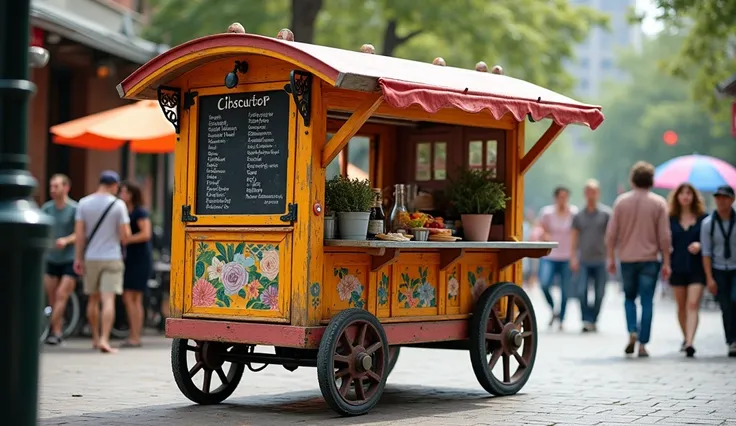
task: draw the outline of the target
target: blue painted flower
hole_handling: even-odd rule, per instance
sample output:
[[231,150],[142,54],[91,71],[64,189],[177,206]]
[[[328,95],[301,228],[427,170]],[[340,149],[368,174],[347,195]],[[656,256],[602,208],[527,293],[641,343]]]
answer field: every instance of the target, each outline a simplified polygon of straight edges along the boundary
[[320,287],[319,283],[316,282],[312,284],[310,288],[310,292],[312,297],[318,297],[320,294]]
[[245,257],[242,253],[238,253],[234,255],[234,262],[241,264],[246,270],[255,264],[255,262],[253,258],[249,256],[250,257]]
[[419,288],[419,298],[422,303],[426,306],[430,305],[435,296],[435,289],[429,283],[425,282]]
[[386,287],[382,285],[378,288],[378,290],[379,304],[383,305],[387,302],[388,298],[388,292]]

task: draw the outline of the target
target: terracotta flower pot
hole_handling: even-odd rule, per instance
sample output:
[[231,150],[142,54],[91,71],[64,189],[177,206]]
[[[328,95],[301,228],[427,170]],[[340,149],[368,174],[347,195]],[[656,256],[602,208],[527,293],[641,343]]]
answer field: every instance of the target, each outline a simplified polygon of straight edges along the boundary
[[490,233],[492,220],[493,215],[477,214],[463,214],[461,217],[464,234],[465,239],[469,241],[478,241],[483,242],[488,241]]

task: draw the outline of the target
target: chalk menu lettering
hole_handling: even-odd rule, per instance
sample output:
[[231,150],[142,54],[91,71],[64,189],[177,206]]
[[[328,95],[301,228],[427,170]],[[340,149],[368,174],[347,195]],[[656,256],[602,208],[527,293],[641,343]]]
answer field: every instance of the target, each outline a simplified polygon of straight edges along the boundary
[[289,94],[281,90],[204,96],[197,99],[199,106],[199,125],[198,129],[196,215],[246,215],[285,214],[286,208],[289,108],[290,103]]

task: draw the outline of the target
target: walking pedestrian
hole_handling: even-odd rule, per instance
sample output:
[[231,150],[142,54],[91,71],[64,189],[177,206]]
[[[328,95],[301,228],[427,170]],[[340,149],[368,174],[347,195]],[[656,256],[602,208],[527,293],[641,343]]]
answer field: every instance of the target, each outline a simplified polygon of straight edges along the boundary
[[51,345],[59,345],[62,341],[62,334],[63,320],[67,302],[71,294],[75,291],[77,277],[73,269],[75,236],[74,232],[77,203],[68,197],[71,183],[69,178],[62,174],[54,174],[49,181],[50,194],[52,199],[42,206],[42,211],[53,218],[52,234],[55,240],[54,247],[46,253],[46,269],[44,281],[49,306],[52,308],[50,320],[50,332],[44,343]]
[[127,242],[125,250],[125,266],[123,286],[123,300],[125,305],[129,326],[130,333],[128,339],[120,346],[131,348],[140,347],[144,319],[143,296],[147,288],[148,279],[152,276],[153,265],[151,236],[152,236],[151,224],[148,212],[143,207],[143,199],[141,190],[138,186],[130,182],[125,182],[121,185],[120,196],[126,205],[130,220],[131,235]]
[[694,336],[698,325],[700,305],[705,285],[705,280],[701,252],[701,224],[705,217],[705,208],[702,196],[690,183],[683,183],[670,193],[668,201],[672,242],[671,262],[672,266],[672,274],[669,280],[677,305],[677,312],[679,324],[683,335],[682,351],[686,352],[687,357],[694,357],[695,351],[693,344]]
[[[92,333],[93,347],[104,353],[113,353],[117,351],[110,346],[109,338],[115,317],[115,301],[116,295],[122,294],[124,265],[121,245],[127,242],[130,235],[130,221],[125,203],[117,197],[120,181],[118,174],[113,171],[104,171],[100,177],[98,191],[81,199],[77,206],[75,231],[77,240],[74,266],[75,272],[84,277],[84,292],[88,295],[87,316]],[[100,323],[100,302],[102,306],[102,318]]]
[[[625,298],[625,309],[629,340],[625,350],[625,354],[633,354],[638,340],[640,357],[649,357],[646,347],[650,339],[653,310],[653,301],[658,277],[661,273],[663,279],[668,279],[671,272],[670,255],[671,241],[666,199],[651,192],[654,180],[654,165],[641,161],[633,165],[630,174],[630,179],[633,189],[618,196],[613,205],[613,210],[606,233],[606,241],[608,256],[607,266],[610,274],[616,273],[616,252],[619,258]],[[638,321],[636,300],[639,296],[641,307],[641,317]]]
[[[598,180],[592,179],[587,181],[584,190],[586,206],[573,217],[571,236],[571,271],[579,274],[579,294],[583,323],[583,332],[597,331],[596,325],[600,312],[607,282],[605,234],[612,210],[607,206],[599,203],[600,187]],[[589,290],[592,283],[594,298],[592,305],[589,300]]]
[[716,297],[722,310],[722,317],[726,341],[729,346],[728,353],[729,357],[736,357],[736,239],[733,235],[736,219],[736,212],[733,205],[735,198],[734,189],[729,186],[720,186],[714,194],[716,210],[703,220],[701,228],[701,248],[705,275],[708,288]]
[[[548,325],[552,327],[557,320],[559,327],[562,331],[571,279],[570,261],[571,255],[571,230],[573,217],[577,212],[577,207],[569,205],[569,190],[561,186],[554,190],[555,204],[544,207],[540,212],[540,224],[543,230],[542,240],[547,241],[557,241],[559,246],[551,250],[550,254],[540,260],[539,273],[540,284],[546,300],[552,311],[552,315]],[[559,310],[555,313],[555,303],[550,291],[556,276],[559,280],[560,296]]]

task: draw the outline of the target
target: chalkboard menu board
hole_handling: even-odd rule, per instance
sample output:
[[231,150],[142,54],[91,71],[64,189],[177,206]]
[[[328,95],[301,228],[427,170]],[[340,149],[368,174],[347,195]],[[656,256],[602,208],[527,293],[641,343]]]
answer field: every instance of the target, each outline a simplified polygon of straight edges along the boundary
[[282,214],[286,212],[287,170],[290,95],[282,90],[227,94],[198,97],[199,115],[197,163],[196,215],[253,215]]

